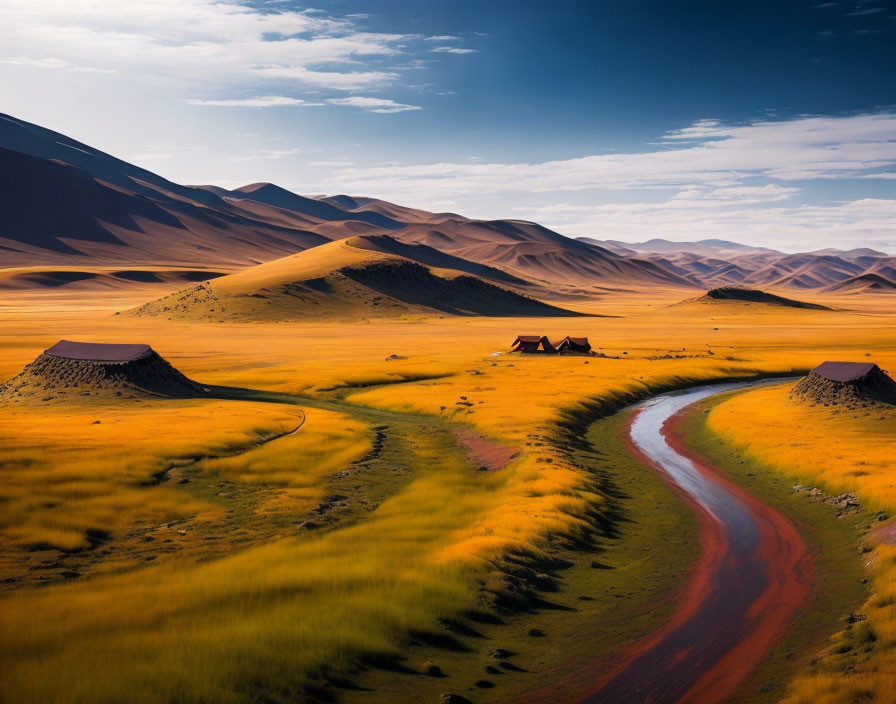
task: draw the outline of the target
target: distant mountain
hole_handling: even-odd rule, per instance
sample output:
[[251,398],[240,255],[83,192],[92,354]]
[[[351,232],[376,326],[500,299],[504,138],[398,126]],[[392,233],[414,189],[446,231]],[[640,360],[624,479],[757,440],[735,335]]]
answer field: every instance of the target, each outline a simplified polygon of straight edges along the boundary
[[658,238],[639,243],[566,237],[537,223],[519,220],[479,220],[452,213],[434,213],[372,198],[344,194],[308,197],[264,181],[231,190],[212,185],[184,186],[50,130],[0,114],[0,172],[5,187],[0,190],[0,251],[3,267],[39,266],[45,280],[67,282],[74,276],[73,268],[108,267],[143,270],[156,266],[211,271],[229,271],[252,266],[348,238],[365,237],[366,246],[437,269],[461,271],[491,282],[538,289],[541,298],[565,298],[639,287],[713,288],[729,286],[819,290],[869,274],[896,281],[896,258],[869,248],[790,254],[718,239],[680,243]]
[[626,256],[635,256],[639,252],[627,246],[623,243],[612,240],[601,240],[584,236],[575,238],[579,241],[603,248],[615,254]]
[[327,237],[290,223],[266,219],[234,206],[213,191],[181,186],[60,134],[4,115],[0,115],[0,168],[4,186],[0,191],[0,242],[4,265],[165,265],[206,267],[250,265],[329,242]]
[[470,220],[455,213],[446,212],[440,213],[432,213],[424,210],[412,208],[369,197],[354,197],[342,194],[333,196],[322,196],[318,199],[354,213],[377,213],[404,223],[437,223],[449,220]]
[[[203,268],[249,266],[349,237],[391,234],[401,244],[415,247],[418,255],[427,248],[430,262],[450,269],[452,257],[526,285],[549,284],[549,295],[569,287],[646,283],[691,286],[691,282],[649,261],[621,256],[607,249],[570,239],[534,223],[511,220],[481,221],[450,213],[432,213],[371,198],[340,195],[309,198],[265,181],[230,190],[211,185],[182,186],[60,134],[4,115],[0,123],[0,167],[9,186],[4,192],[0,217],[0,241],[6,266],[41,265],[186,266]],[[442,254],[443,264],[436,264],[435,251]]]
[[890,254],[869,248],[856,248],[848,250],[844,250],[835,248],[828,248],[809,252],[809,253],[817,256],[822,255],[833,255],[852,260],[869,257],[871,258],[890,257]]
[[690,287],[691,282],[649,261],[618,255],[605,248],[575,239],[571,239],[533,222],[514,220],[484,221],[450,219],[434,225],[426,224],[410,225],[397,236],[402,240],[420,242],[463,258],[492,266],[538,283],[564,287],[576,287],[599,284],[627,285],[658,284]]
[[775,252],[776,250],[760,247],[756,247],[719,239],[709,239],[693,242],[683,242],[673,241],[657,238],[644,242],[631,243],[614,240],[603,241],[590,238],[579,237],[579,239],[624,253],[625,249],[637,253],[655,253],[659,254],[670,253],[689,253],[701,256],[730,256],[753,252]]
[[896,292],[896,282],[874,273],[867,273],[838,282],[827,287],[827,291],[843,293]]
[[226,197],[257,202],[310,216],[315,219],[328,222],[353,220],[367,223],[377,228],[392,230],[400,229],[406,225],[378,212],[369,211],[349,211],[325,201],[298,195],[274,184],[263,182],[247,185],[227,193]]

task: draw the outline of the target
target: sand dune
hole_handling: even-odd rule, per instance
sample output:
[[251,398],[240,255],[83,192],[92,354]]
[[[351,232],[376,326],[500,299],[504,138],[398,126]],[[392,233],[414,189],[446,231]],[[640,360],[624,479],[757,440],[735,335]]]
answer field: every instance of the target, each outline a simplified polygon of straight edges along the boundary
[[486,281],[484,276],[506,284],[511,281],[507,274],[444,254],[424,245],[407,245],[384,236],[366,238],[360,237],[334,242],[189,288],[150,302],[132,311],[133,315],[218,321],[260,321],[326,318],[330,319],[395,318],[435,314],[505,316],[578,315],[572,312],[546,304],[515,291]]

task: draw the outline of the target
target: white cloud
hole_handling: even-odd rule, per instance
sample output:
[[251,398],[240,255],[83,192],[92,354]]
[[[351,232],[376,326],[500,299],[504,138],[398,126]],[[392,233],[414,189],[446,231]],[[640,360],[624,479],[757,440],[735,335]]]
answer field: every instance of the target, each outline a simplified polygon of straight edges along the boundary
[[419,106],[398,103],[390,99],[384,99],[368,97],[353,96],[345,98],[327,99],[328,103],[336,105],[358,107],[370,112],[379,113],[394,113],[408,111],[421,110]]
[[[741,184],[745,178],[761,178],[777,181],[863,177],[896,164],[896,113],[885,113],[844,117],[810,117],[784,121],[766,121],[734,126],[706,120],[666,135],[667,147],[644,152],[603,154],[541,163],[444,163],[374,168],[343,175],[351,180],[344,185],[361,192],[373,186],[394,191],[419,192],[424,188],[441,193],[464,194],[499,193],[514,189],[535,192],[665,188],[697,183],[718,186]],[[678,144],[687,139],[693,144]]]
[[302,149],[298,148],[276,149],[259,148],[257,149],[251,149],[247,155],[229,157],[231,161],[243,161],[265,159],[265,160],[274,159],[279,159],[301,153]]
[[172,157],[172,155],[168,153],[162,153],[149,152],[145,153],[141,153],[132,155],[128,159],[135,162],[168,159]]
[[425,38],[425,41],[436,41],[440,42],[449,41],[460,41],[461,37],[452,35],[439,35],[435,36],[429,36]]
[[308,166],[319,167],[346,167],[351,166],[354,162],[347,160],[316,160],[308,162]]
[[237,107],[273,107],[303,105],[308,105],[304,100],[282,96],[260,96],[255,98],[235,99],[205,100],[197,99],[186,99],[185,102],[191,105],[204,106]]
[[10,57],[0,60],[1,63],[17,66],[27,66],[41,68],[56,69],[76,72],[99,73],[116,73],[115,69],[106,69],[87,66],[79,66],[64,60],[50,57],[46,58],[34,58],[23,56],[18,56],[14,57]]
[[[269,89],[280,85],[348,91],[394,84],[400,74],[381,64],[407,53],[407,43],[424,39],[417,35],[359,31],[355,17],[331,17],[318,12],[283,9],[276,11],[255,6],[244,0],[42,0],[4,0],[0,5],[0,43],[7,65],[52,67],[73,70],[116,71],[139,83],[166,84],[194,95],[203,90],[216,95],[231,89]],[[51,52],[52,59],[41,58]]]
[[437,53],[466,54],[475,53],[476,50],[463,48],[444,46],[439,46],[441,47],[436,47],[429,50],[430,52]]
[[850,178],[892,180],[896,156],[896,113],[882,113],[839,117],[812,117],[734,125],[706,119],[670,133],[651,151],[594,155],[559,161],[508,164],[465,161],[415,165],[386,165],[338,171],[325,182],[327,190],[362,193],[391,200],[412,200],[415,206],[430,207],[448,197],[465,204],[462,213],[483,217],[505,217],[514,202],[517,216],[537,220],[566,234],[634,240],[662,237],[693,239],[716,237],[798,249],[817,242],[832,244],[851,242],[896,250],[896,200],[860,197],[847,203],[813,204],[806,192],[813,182]]
[[658,237],[680,241],[718,238],[794,251],[802,251],[828,246],[871,246],[896,253],[896,199],[862,199],[825,205],[797,205],[788,207],[765,205],[751,207],[751,201],[711,204],[705,201],[695,206],[676,196],[668,200],[652,203],[614,203],[596,206],[568,204],[513,208],[517,217],[536,220],[565,234],[636,242]]

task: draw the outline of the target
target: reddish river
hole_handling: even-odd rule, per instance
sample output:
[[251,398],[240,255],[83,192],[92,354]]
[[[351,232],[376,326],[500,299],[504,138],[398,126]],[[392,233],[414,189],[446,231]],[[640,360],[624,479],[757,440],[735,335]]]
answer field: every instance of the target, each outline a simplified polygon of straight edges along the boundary
[[715,394],[756,384],[752,382],[707,386],[656,397],[638,407],[628,429],[628,442],[634,455],[657,470],[692,507],[698,519],[701,550],[676,609],[667,625],[638,641],[620,655],[616,665],[602,676],[584,702],[591,704],[711,704],[724,701],[736,692],[759,662],[786,632],[796,608],[809,597],[812,553],[789,520],[725,478],[719,470],[702,463],[683,446],[678,430],[683,411],[690,405]]

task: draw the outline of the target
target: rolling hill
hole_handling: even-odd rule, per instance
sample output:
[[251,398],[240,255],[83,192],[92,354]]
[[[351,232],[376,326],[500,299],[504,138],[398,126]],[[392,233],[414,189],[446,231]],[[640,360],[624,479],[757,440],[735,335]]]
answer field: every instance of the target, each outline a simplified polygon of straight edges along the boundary
[[732,304],[736,306],[753,305],[772,308],[776,307],[795,308],[810,310],[832,310],[826,306],[792,299],[780,296],[761,290],[736,287],[722,287],[707,291],[704,295],[683,301],[673,306],[692,306],[696,305],[725,306]]
[[577,313],[543,303],[518,292],[491,282],[486,277],[507,284],[513,281],[503,272],[460,260],[423,245],[406,245],[386,236],[352,238],[331,243],[175,292],[131,311],[132,315],[217,321],[260,321],[314,319],[398,318],[437,314],[501,316],[573,316]]
[[831,292],[848,293],[887,293],[896,291],[896,282],[890,280],[876,273],[865,273],[836,283],[826,288],[826,290]]

